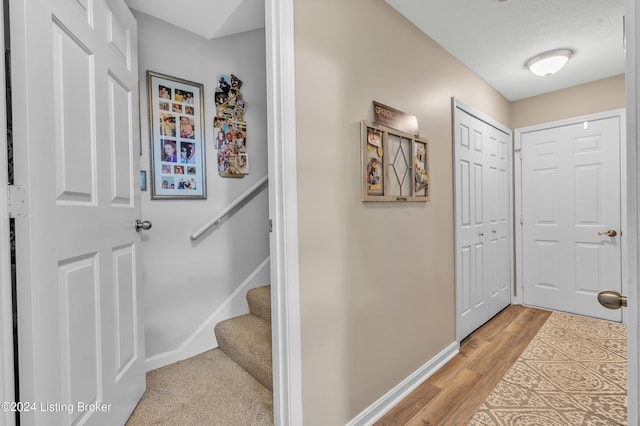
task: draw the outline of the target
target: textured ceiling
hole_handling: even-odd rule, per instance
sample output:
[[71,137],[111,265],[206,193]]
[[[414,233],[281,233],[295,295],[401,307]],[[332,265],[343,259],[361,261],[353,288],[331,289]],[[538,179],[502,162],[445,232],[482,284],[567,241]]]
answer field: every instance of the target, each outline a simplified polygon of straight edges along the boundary
[[[533,96],[624,73],[625,65],[623,46],[623,20],[625,0],[384,0],[463,63],[511,101]],[[129,0],[125,0],[129,7],[160,19],[209,39],[216,38],[264,27],[264,0]],[[532,76],[523,66],[526,61],[537,54],[557,48],[570,48],[576,52],[565,68],[549,78]]]
[[[503,2],[496,0],[384,0],[507,98],[512,101],[624,73],[625,63],[623,44],[623,20],[625,0],[514,0]],[[523,67],[526,61],[537,54],[557,48],[569,48],[577,52],[564,69],[550,77],[535,77]]]

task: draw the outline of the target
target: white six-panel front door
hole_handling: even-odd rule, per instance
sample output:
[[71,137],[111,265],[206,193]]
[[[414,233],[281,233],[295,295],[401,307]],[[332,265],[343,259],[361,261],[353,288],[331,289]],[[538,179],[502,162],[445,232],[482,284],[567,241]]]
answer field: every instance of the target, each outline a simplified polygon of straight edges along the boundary
[[[620,117],[610,117],[521,133],[522,256],[523,304],[612,320],[621,321],[622,310],[607,310],[597,302],[597,292],[606,289],[621,291],[621,196],[620,156],[621,124]],[[615,236],[605,235],[610,230],[616,232]]]
[[25,215],[16,219],[20,401],[24,403],[21,418],[23,425],[123,425],[145,389],[144,349],[141,296],[140,235],[135,231],[134,222],[140,215],[137,45],[136,22],[123,0],[10,0],[11,26],[13,122],[15,172],[15,184],[23,187],[26,194]]

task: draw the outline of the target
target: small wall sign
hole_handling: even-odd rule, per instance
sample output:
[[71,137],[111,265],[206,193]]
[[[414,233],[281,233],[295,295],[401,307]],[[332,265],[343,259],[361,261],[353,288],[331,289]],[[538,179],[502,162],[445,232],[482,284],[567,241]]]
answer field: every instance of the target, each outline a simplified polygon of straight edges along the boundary
[[412,115],[406,113],[380,103],[373,101],[374,114],[375,122],[394,129],[417,136],[419,133],[417,120],[416,116]]

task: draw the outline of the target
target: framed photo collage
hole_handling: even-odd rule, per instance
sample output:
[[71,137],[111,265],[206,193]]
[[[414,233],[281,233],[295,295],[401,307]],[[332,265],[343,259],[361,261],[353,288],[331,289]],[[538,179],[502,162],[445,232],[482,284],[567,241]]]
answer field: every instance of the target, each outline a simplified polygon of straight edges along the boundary
[[203,85],[150,71],[147,71],[147,78],[149,109],[149,118],[151,141],[151,199],[206,198],[205,150],[203,126]]

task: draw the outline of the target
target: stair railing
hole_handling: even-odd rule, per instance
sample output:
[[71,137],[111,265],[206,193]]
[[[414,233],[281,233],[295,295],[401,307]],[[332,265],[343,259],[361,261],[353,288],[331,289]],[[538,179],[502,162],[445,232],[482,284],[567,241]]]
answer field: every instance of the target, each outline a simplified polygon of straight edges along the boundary
[[211,228],[216,227],[221,223],[222,219],[226,216],[238,206],[260,189],[268,180],[268,176],[265,176],[238,197],[233,202],[214,218],[209,221],[198,230],[189,236],[192,241],[197,239]]

